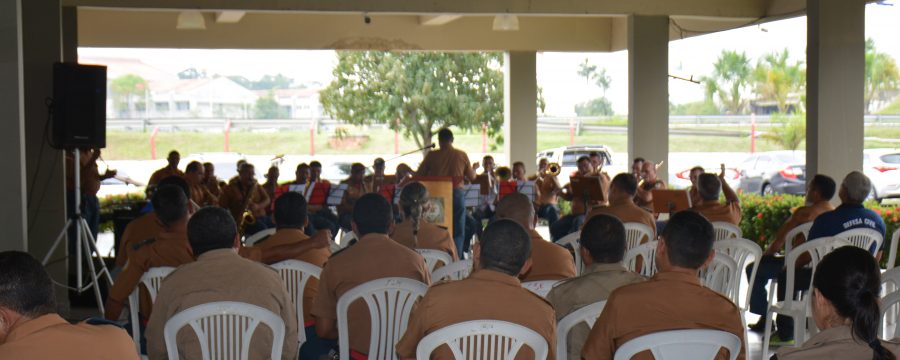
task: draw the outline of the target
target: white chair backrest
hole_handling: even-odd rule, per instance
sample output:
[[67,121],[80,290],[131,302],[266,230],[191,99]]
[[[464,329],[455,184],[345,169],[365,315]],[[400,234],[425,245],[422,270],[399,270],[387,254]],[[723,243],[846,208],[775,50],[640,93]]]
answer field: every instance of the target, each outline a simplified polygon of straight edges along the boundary
[[554,285],[560,282],[559,280],[542,280],[540,281],[531,281],[522,283],[522,287],[534,293],[543,298],[545,298],[552,289]]
[[432,283],[436,283],[445,279],[452,280],[461,280],[469,276],[472,271],[473,263],[473,259],[466,259],[457,261],[436,269],[431,275]]
[[416,359],[429,359],[432,352],[439,347],[446,344],[452,352],[455,359],[460,360],[478,360],[482,359],[499,360],[510,360],[514,359],[523,346],[528,346],[535,354],[535,359],[546,359],[549,351],[547,341],[536,332],[523,326],[505,321],[493,320],[477,320],[458,323],[438,329],[421,339],[417,347]]
[[900,304],[900,292],[893,292],[881,298],[881,319],[878,333],[881,339],[892,340],[896,338],[900,333],[900,311],[897,309]]
[[649,277],[653,276],[657,271],[656,262],[655,258],[658,241],[654,240],[640,245],[626,252],[623,261],[627,268],[631,271],[636,271],[638,257],[643,259],[643,261],[639,274]]
[[898,246],[898,242],[900,242],[900,228],[897,228],[894,232],[891,238],[891,243],[889,249],[890,253],[889,254],[887,265],[887,269],[891,269],[896,266],[896,262]]
[[249,359],[250,341],[259,324],[264,324],[270,328],[273,334],[271,348],[271,353],[266,355],[271,359],[280,359],[284,342],[285,328],[283,320],[276,314],[264,308],[250,304],[238,302],[223,301],[207,303],[189,308],[178,313],[167,321],[164,328],[164,338],[169,360],[175,360],[179,359],[176,336],[180,329],[188,325],[198,337],[202,359],[243,360]]
[[676,360],[699,360],[714,359],[722,347],[728,350],[730,360],[735,360],[741,352],[741,338],[731,333],[723,331],[706,329],[693,329],[691,330],[678,330],[657,332],[632,339],[619,347],[614,356],[614,360],[630,360],[635,354],[645,351],[650,351],[655,359]]
[[716,239],[716,241],[731,238],[742,238],[742,233],[741,229],[737,226],[733,224],[726,222],[717,221],[712,223],[714,228]]
[[440,250],[426,249],[415,249],[418,253],[424,257],[425,263],[429,273],[433,273],[438,264],[440,264],[443,266],[453,263],[451,255],[446,252]]
[[749,285],[744,299],[740,299],[740,286],[744,285],[742,278],[745,269],[752,263],[752,269],[747,284],[753,284],[763,252],[759,245],[751,240],[737,238],[739,239],[725,239],[714,242],[713,247],[715,251],[728,255],[736,262],[738,271],[735,275],[735,280],[737,285],[735,288],[736,293],[732,299],[737,300],[736,304],[743,309],[747,308],[751,294]]
[[886,270],[885,272],[881,273],[882,295],[880,296],[884,297],[900,289],[900,267]]
[[163,279],[176,269],[173,267],[155,267],[147,270],[141,278],[139,283],[129,296],[129,309],[131,317],[132,335],[138,354],[141,354],[140,341],[141,336],[140,329],[139,309],[140,301],[140,289],[142,284],[145,287],[150,297],[151,302],[154,302]]
[[[793,249],[785,258],[785,267],[787,271],[785,294],[794,294],[796,287],[794,283],[795,277],[797,260],[804,254],[808,253],[810,256],[810,262],[808,266],[815,272],[816,267],[823,257],[832,251],[840,247],[853,245],[845,240],[831,237],[825,237],[807,241]],[[788,304],[794,301],[793,296],[785,296],[785,303]],[[790,307],[790,305],[786,305],[785,307]],[[812,278],[810,284],[806,285],[811,285]]]
[[257,242],[274,234],[278,230],[275,228],[268,228],[255,233],[244,240],[244,246],[252,246],[257,243]]
[[338,244],[341,248],[345,248],[349,245],[352,240],[357,239],[357,237],[353,231],[348,231],[343,233],[340,243]]
[[600,315],[606,303],[606,299],[583,307],[567,315],[559,321],[557,326],[556,341],[556,359],[566,359],[568,352],[568,335],[572,328],[581,323],[585,323],[591,329]]
[[739,275],[739,271],[737,263],[728,255],[718,252],[716,252],[712,261],[706,268],[700,271],[700,278],[703,285],[729,298],[736,304],[738,304],[737,294],[738,284],[735,274]]
[[785,239],[785,254],[789,253],[793,247],[793,243],[796,237],[802,234],[804,238],[804,241],[808,239],[808,234],[814,222],[810,221],[797,226],[792,229],[786,234]]
[[299,337],[298,341],[301,347],[306,340],[305,332],[302,328],[304,316],[303,309],[304,291],[307,283],[311,277],[320,278],[321,268],[313,264],[297,260],[285,260],[271,265],[272,268],[278,271],[295,306],[298,323],[301,327],[298,332]]
[[428,285],[409,278],[390,277],[370,281],[357,286],[344,293],[339,299],[337,305],[337,315],[340,356],[340,360],[350,360],[348,311],[351,304],[357,300],[363,300],[367,306],[371,320],[370,346],[368,350],[368,357],[376,359],[396,359],[395,346],[405,332],[413,304],[427,292]]
[[566,245],[571,246],[574,252],[575,259],[576,273],[578,275],[582,274],[584,266],[583,261],[580,250],[580,243],[579,241],[581,233],[580,231],[577,231],[568,235],[567,235],[555,243],[561,246],[565,247]]
[[653,236],[653,231],[651,227],[641,223],[631,222],[624,223],[627,244],[626,251],[634,248],[646,241],[656,240]]
[[834,237],[843,239],[849,242],[853,245],[868,251],[874,246],[876,252],[880,250],[883,239],[882,234],[877,230],[865,228],[856,228],[858,229],[853,229],[842,232],[834,236]]

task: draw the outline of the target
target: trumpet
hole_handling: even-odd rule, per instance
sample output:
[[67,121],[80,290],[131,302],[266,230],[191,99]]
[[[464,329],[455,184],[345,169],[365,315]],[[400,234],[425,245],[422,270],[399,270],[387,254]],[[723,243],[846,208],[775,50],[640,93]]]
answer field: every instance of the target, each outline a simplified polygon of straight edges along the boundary
[[555,163],[550,163],[547,167],[547,174],[551,175],[552,176],[558,176],[561,172],[561,168],[560,164],[553,162]]
[[512,171],[509,167],[503,166],[502,166],[498,168],[497,167],[496,174],[499,181],[509,181],[512,177]]

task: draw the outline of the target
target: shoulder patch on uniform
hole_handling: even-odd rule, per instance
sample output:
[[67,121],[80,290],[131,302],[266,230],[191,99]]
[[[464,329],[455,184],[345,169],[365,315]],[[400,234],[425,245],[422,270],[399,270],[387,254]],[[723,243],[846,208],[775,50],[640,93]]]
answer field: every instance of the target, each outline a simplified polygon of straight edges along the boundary
[[146,246],[148,246],[156,242],[156,238],[150,238],[132,245],[132,249],[133,251],[137,251],[142,248]]

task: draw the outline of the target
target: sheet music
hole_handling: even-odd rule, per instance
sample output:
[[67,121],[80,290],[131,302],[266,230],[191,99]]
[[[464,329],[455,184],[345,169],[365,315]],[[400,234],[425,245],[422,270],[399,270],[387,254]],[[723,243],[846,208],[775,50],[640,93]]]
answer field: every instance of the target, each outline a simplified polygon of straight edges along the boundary
[[338,206],[342,202],[344,195],[350,185],[345,183],[332,188],[332,189],[327,198],[326,203],[327,206]]
[[464,185],[465,197],[465,207],[476,207],[480,205],[481,199],[480,188],[481,188],[480,184],[471,184],[467,185]]
[[526,195],[531,202],[535,202],[535,189],[536,185],[535,181],[526,181],[517,184],[517,192]]

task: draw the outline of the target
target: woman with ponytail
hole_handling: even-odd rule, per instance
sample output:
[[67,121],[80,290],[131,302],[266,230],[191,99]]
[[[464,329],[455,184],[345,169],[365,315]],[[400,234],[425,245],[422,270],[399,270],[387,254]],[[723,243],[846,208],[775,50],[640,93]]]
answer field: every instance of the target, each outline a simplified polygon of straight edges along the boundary
[[446,229],[428,222],[424,218],[428,196],[428,192],[424,185],[418,182],[412,182],[404,186],[400,195],[399,204],[402,215],[402,221],[394,227],[390,238],[412,249],[430,249],[444,251],[451,255],[454,261],[458,260],[455,244],[451,235]]
[[881,283],[879,266],[869,252],[854,246],[847,246],[835,250],[823,258],[816,269],[813,282],[813,291],[811,301],[815,323],[821,331],[798,348],[780,348],[774,358],[781,360],[827,359],[856,360],[895,360],[900,352],[900,344],[889,341],[880,341],[877,336],[881,315],[879,301],[879,295]]

